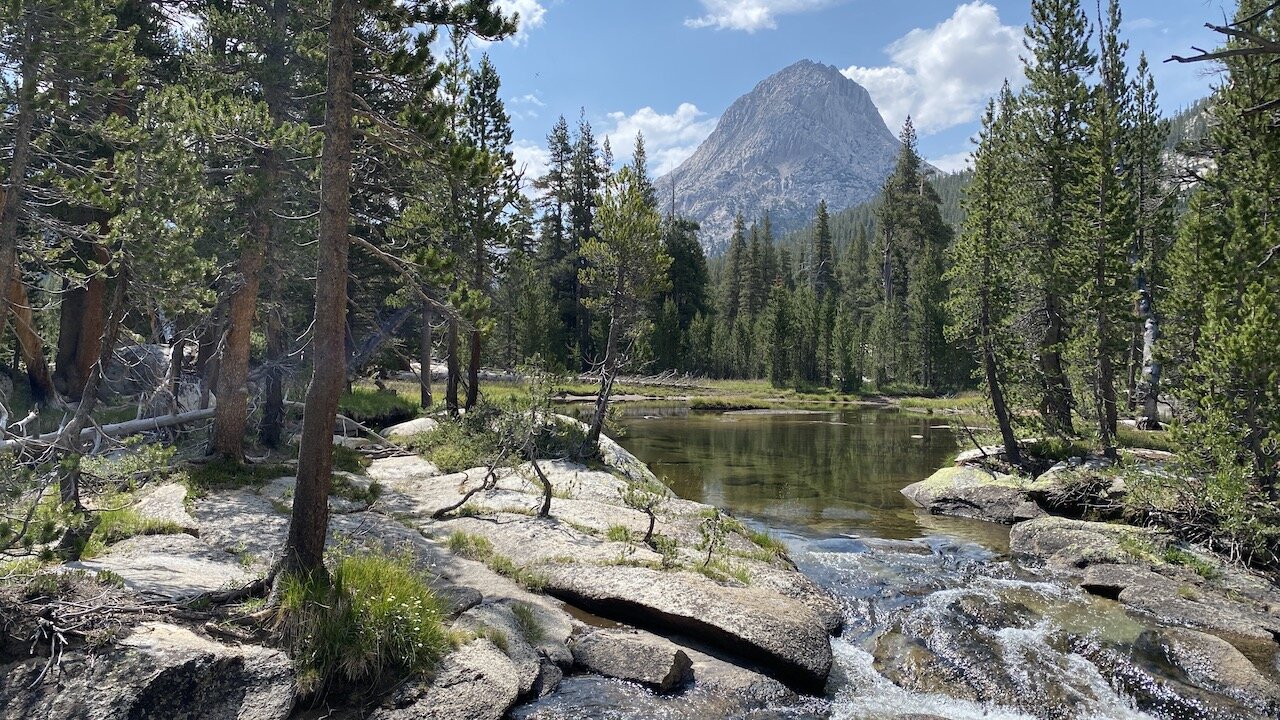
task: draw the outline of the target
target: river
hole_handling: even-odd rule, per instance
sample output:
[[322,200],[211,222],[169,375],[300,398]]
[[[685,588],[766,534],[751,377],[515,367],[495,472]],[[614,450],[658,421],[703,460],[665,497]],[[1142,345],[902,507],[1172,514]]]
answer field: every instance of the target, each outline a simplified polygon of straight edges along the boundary
[[[785,541],[798,568],[838,597],[845,611],[846,633],[833,640],[835,666],[824,697],[795,699],[745,716],[752,718],[894,718],[915,713],[957,719],[1054,718],[1159,719],[1250,717],[1178,681],[1143,642],[1148,626],[1113,602],[1095,597],[1008,558],[1008,529],[994,524],[936,517],[912,507],[898,491],[948,462],[958,448],[953,430],[932,416],[871,407],[790,414],[689,412],[686,408],[625,406],[619,442],[646,463],[682,497],[721,506],[754,527],[767,529]],[[695,691],[664,699],[625,683],[587,676],[567,679],[556,694],[516,712],[521,720],[691,718],[708,716]]]

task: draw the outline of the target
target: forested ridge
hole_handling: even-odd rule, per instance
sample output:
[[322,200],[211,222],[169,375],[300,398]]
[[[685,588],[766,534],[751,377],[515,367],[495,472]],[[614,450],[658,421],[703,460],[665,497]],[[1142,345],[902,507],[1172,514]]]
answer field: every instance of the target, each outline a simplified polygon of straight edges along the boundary
[[[725,254],[706,258],[697,224],[668,212],[651,179],[642,135],[623,164],[583,115],[550,128],[546,173],[532,178],[517,163],[498,70],[479,48],[513,35],[520,21],[489,0],[283,2],[208,0],[177,5],[149,0],[37,0],[0,6],[3,201],[0,216],[0,470],[8,503],[0,520],[0,554],[45,562],[79,559],[105,515],[93,502],[107,487],[92,457],[107,436],[149,429],[172,441],[181,425],[212,420],[195,463],[252,475],[256,459],[298,451],[287,541],[278,560],[247,594],[301,597],[330,581],[326,551],[335,465],[334,436],[355,420],[339,412],[363,392],[385,399],[392,373],[415,378],[416,399],[396,401],[495,441],[485,485],[499,463],[532,462],[550,508],[552,489],[536,462],[546,445],[573,459],[596,458],[616,382],[626,373],[765,380],[775,389],[829,390],[835,395],[980,393],[1006,471],[1042,464],[1046,445],[1117,459],[1125,429],[1168,430],[1178,469],[1132,488],[1124,520],[1159,526],[1263,568],[1280,567],[1280,63],[1280,10],[1274,2],[1242,0],[1218,50],[1176,60],[1220,65],[1212,96],[1174,128],[1161,115],[1150,59],[1129,53],[1118,0],[1094,8],[1077,0],[1032,0],[1024,85],[1006,88],[986,106],[970,172],[941,176],[921,158],[910,118],[901,129],[898,162],[875,202],[837,212],[820,202],[810,228],[782,235],[765,215],[739,218]],[[597,399],[581,437],[544,432],[553,393],[547,373],[588,377]],[[535,386],[517,409],[488,399],[487,369],[509,369]],[[651,514],[659,488],[642,484],[625,503]],[[131,469],[124,486],[152,470]]]

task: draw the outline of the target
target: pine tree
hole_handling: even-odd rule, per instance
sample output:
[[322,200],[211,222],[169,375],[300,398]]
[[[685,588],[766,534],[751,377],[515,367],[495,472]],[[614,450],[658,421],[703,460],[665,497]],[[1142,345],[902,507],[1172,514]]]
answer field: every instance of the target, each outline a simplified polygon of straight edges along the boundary
[[[1216,149],[1216,166],[1196,192],[1173,254],[1174,324],[1181,326],[1170,339],[1186,344],[1171,353],[1186,365],[1177,376],[1183,408],[1183,455],[1205,480],[1202,509],[1216,528],[1215,541],[1240,554],[1253,555],[1267,562],[1276,562],[1274,531],[1258,525],[1257,498],[1275,499],[1279,473],[1274,450],[1280,440],[1280,274],[1280,230],[1275,223],[1277,199],[1280,195],[1280,131],[1269,114],[1254,110],[1272,100],[1280,80],[1280,66],[1246,54],[1223,59],[1230,76],[1213,94],[1211,143]],[[1280,14],[1260,0],[1244,0],[1236,13],[1246,31],[1274,43],[1280,40]],[[1227,50],[1248,44],[1244,39],[1228,41]]]
[[1000,96],[999,106],[990,101],[983,116],[974,158],[974,177],[966,193],[964,227],[953,250],[947,275],[950,285],[949,307],[952,321],[947,329],[950,337],[966,343],[979,359],[986,388],[1009,461],[1016,466],[1022,461],[1013,424],[1013,413],[1006,395],[1008,366],[1016,361],[1011,357],[1015,294],[1020,283],[1020,259],[1016,242],[1016,185],[1012,124],[1014,117],[1013,100],[1007,82]]
[[607,185],[599,200],[599,235],[584,241],[582,252],[587,264],[582,271],[582,283],[591,293],[587,301],[592,309],[609,319],[599,389],[587,440],[590,449],[598,443],[606,416],[612,387],[619,370],[626,362],[626,347],[647,333],[646,316],[652,294],[666,284],[670,258],[665,254],[661,234],[661,218],[647,200],[641,183],[630,168],[623,168]]
[[1089,47],[1090,29],[1079,0],[1033,0],[1025,42],[1031,56],[1025,70],[1028,82],[1020,100],[1020,136],[1026,159],[1019,171],[1029,188],[1026,246],[1032,250],[1026,269],[1033,278],[1038,298],[1025,312],[1037,348],[1042,396],[1039,409],[1051,432],[1072,434],[1073,397],[1063,356],[1070,334],[1067,302],[1078,281],[1063,250],[1077,229],[1077,212],[1085,183],[1085,120],[1089,107],[1089,90],[1084,79],[1093,71],[1097,60]]
[[1128,258],[1134,224],[1130,195],[1121,175],[1128,162],[1130,99],[1123,55],[1127,46],[1119,39],[1120,11],[1116,0],[1111,1],[1105,26],[1100,31],[1100,80],[1091,100],[1087,124],[1087,143],[1082,176],[1083,188],[1078,228],[1062,247],[1070,275],[1083,279],[1069,300],[1072,314],[1079,322],[1069,350],[1091,398],[1102,450],[1107,457],[1116,458],[1115,435],[1117,428],[1116,371],[1125,346],[1125,318],[1128,283]]
[[1141,55],[1133,87],[1133,120],[1129,185],[1136,212],[1133,255],[1135,259],[1136,319],[1129,371],[1129,402],[1131,411],[1140,403],[1139,427],[1148,430],[1160,429],[1159,404],[1162,369],[1157,344],[1161,337],[1161,308],[1167,281],[1165,266],[1172,239],[1174,193],[1165,190],[1166,174],[1163,157],[1163,144],[1169,133],[1168,122],[1161,119],[1154,79],[1150,75],[1146,57]]

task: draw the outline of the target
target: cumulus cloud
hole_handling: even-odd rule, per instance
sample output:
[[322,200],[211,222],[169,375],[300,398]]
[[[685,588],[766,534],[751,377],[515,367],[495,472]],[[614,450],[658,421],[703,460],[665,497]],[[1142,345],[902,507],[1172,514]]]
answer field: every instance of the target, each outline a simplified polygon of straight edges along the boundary
[[1006,78],[1016,85],[1023,79],[1020,57],[1022,33],[1018,28],[1002,24],[995,6],[981,0],[958,5],[951,17],[931,29],[916,28],[885,48],[893,64],[881,67],[848,67],[843,74],[866,87],[890,128],[896,130],[910,114],[919,133],[930,134],[976,119],[987,99],[997,92]]
[[519,23],[516,35],[509,41],[515,45],[521,45],[527,42],[529,31],[543,26],[545,22],[546,7],[537,0],[497,0],[496,5],[507,16],[517,12],[519,16]]
[[776,17],[780,15],[802,13],[845,1],[843,0],[700,0],[706,13],[699,17],[685,19],[685,26],[692,28],[708,28],[738,30],[754,33],[759,30],[776,28]]
[[701,142],[714,130],[717,119],[709,117],[692,103],[682,103],[672,113],[664,114],[646,106],[632,113],[612,112],[607,117],[611,124],[603,133],[608,138],[618,161],[629,161],[637,132],[644,134],[650,174],[656,178],[672,170],[693,153]]
[[963,152],[954,153],[928,159],[928,163],[936,168],[940,171],[948,174],[963,171],[972,167],[972,153],[968,151]]
[[512,153],[514,157],[516,170],[523,172],[525,191],[531,193],[533,181],[546,174],[550,159],[549,153],[546,148],[538,144],[525,140],[516,140],[512,145]]

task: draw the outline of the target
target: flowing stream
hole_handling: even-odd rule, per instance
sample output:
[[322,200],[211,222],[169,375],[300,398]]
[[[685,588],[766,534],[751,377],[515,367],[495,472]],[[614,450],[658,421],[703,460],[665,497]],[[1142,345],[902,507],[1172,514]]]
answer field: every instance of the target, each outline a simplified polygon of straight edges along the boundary
[[[917,714],[950,718],[1223,718],[1250,717],[1178,681],[1143,642],[1148,627],[1114,602],[1093,597],[1008,559],[1008,528],[987,523],[935,517],[912,507],[898,491],[946,464],[958,449],[952,429],[932,416],[869,408],[789,414],[699,413],[680,408],[626,406],[620,442],[666,480],[679,496],[724,507],[749,524],[784,538],[799,569],[837,596],[846,616],[846,633],[833,641],[835,664],[825,697],[798,699],[746,715],[752,718],[892,718]],[[695,692],[664,699],[625,683],[588,676],[568,679],[556,694],[516,713],[519,718],[699,718],[719,715]]]

